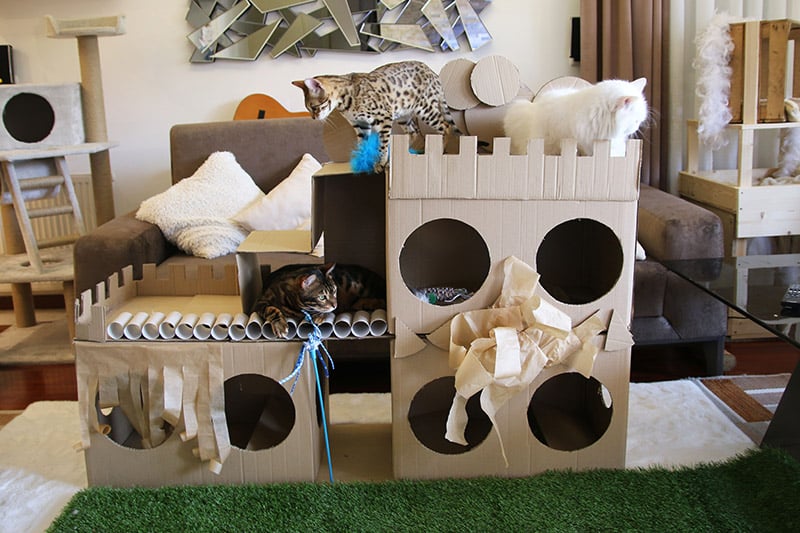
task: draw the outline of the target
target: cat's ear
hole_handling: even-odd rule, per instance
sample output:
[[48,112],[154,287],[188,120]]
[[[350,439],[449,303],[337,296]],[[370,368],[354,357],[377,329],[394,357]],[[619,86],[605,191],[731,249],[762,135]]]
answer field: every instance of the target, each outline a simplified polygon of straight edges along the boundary
[[632,82],[631,83],[632,86],[639,91],[643,92],[647,82],[647,80],[644,76]]
[[318,276],[312,272],[307,274],[302,275],[299,280],[300,281],[300,285],[302,289],[306,290],[312,286],[315,282]]
[[331,263],[329,263],[322,265],[321,270],[324,272],[326,276],[330,276],[332,272],[336,266],[335,262]]
[[300,80],[292,81],[292,84],[300,88],[304,91],[304,94],[318,95],[325,91],[319,81],[314,78],[308,78],[304,80]]

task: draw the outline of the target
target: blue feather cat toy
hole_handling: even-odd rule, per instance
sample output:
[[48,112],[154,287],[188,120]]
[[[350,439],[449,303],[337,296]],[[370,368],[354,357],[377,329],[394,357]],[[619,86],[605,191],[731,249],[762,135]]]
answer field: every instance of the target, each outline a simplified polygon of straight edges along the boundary
[[369,131],[364,139],[362,138],[352,153],[350,162],[352,171],[357,174],[366,173],[373,173],[376,165],[380,157],[380,139],[378,134],[373,131]]

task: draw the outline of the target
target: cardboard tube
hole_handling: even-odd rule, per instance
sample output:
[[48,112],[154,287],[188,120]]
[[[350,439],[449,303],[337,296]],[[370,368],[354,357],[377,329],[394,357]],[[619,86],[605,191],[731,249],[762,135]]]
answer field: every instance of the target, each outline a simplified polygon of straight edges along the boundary
[[267,322],[263,322],[260,330],[259,335],[267,339],[272,340],[278,339],[276,335],[272,328],[271,324]]
[[175,335],[175,330],[177,325],[181,319],[181,314],[177,311],[171,311],[159,325],[159,334],[162,338],[167,340],[172,339]]
[[215,319],[215,314],[208,312],[201,314],[193,329],[193,336],[199,340],[206,340],[211,336],[211,332]]
[[330,337],[333,333],[335,316],[333,312],[323,314],[321,321],[318,325],[320,332],[320,336],[325,339]]
[[178,338],[182,340],[186,340],[191,338],[193,333],[194,328],[198,321],[199,317],[197,314],[191,313],[182,317],[176,328],[175,333]]
[[353,335],[360,338],[369,335],[370,331],[370,317],[369,312],[362,310],[356,312],[353,316],[351,327],[351,331]]
[[296,329],[296,336],[302,339],[306,339],[313,333],[314,327],[312,323],[307,320],[302,320],[298,325]]
[[243,340],[246,336],[246,329],[248,321],[248,316],[243,313],[237,313],[233,318],[228,328],[228,334],[231,340],[238,341]]
[[151,314],[142,327],[142,336],[148,340],[156,340],[159,336],[159,325],[165,319],[165,314],[161,312],[155,312]]
[[288,325],[288,331],[286,337],[287,340],[295,337],[297,333],[298,325],[298,321],[293,318],[285,318]]
[[370,314],[369,325],[370,335],[375,336],[380,336],[385,334],[388,329],[387,314],[385,310],[379,309],[374,311]]
[[148,318],[148,313],[144,312],[137,312],[125,326],[124,329],[124,337],[130,340],[136,340],[140,338],[142,334],[142,326]]
[[334,323],[334,333],[337,338],[342,338],[346,337],[350,334],[351,330],[352,318],[353,320],[352,314],[346,312],[340,314],[336,316]]
[[125,325],[129,322],[133,315],[129,312],[122,312],[107,326],[107,334],[111,339],[118,340],[123,337]]
[[251,340],[255,340],[261,337],[262,333],[263,321],[257,313],[254,312],[250,314],[245,330],[247,338]]
[[229,333],[229,328],[233,319],[232,315],[228,313],[221,313],[216,319],[211,330],[211,335],[214,340],[223,340],[227,338]]

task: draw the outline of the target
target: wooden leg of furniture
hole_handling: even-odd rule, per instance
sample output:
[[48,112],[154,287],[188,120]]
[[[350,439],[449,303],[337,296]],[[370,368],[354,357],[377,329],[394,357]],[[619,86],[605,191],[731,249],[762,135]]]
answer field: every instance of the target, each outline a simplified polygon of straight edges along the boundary
[[74,281],[62,281],[67,323],[69,331],[70,339],[75,339],[75,300]]

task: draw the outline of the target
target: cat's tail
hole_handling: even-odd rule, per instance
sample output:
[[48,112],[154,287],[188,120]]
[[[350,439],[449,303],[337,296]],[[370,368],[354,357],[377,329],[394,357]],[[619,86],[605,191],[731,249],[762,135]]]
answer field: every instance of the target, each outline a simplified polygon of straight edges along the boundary
[[444,120],[446,129],[445,134],[447,135],[462,136],[464,132],[461,132],[454,119],[452,115],[451,111],[443,97],[440,102],[442,113]]

